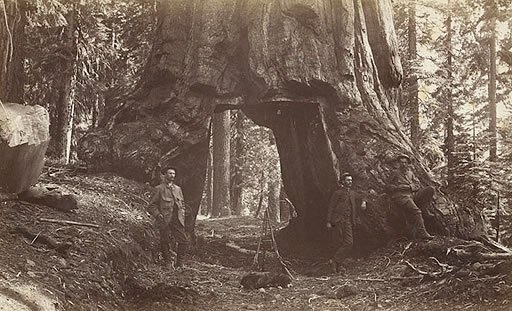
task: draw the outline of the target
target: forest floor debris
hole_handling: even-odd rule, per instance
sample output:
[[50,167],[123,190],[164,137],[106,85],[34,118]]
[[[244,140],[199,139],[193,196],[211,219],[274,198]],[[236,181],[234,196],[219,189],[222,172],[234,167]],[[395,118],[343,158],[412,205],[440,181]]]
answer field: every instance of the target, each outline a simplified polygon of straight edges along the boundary
[[[370,254],[345,260],[343,274],[332,274],[326,258],[313,257],[289,258],[281,254],[293,271],[294,279],[288,284],[250,290],[242,288],[240,282],[250,271],[258,245],[262,220],[251,217],[232,217],[217,219],[199,219],[196,227],[197,243],[190,251],[185,268],[181,269],[161,265],[157,247],[157,238],[145,209],[151,187],[110,174],[89,175],[66,169],[58,171],[58,176],[53,169],[43,176],[42,182],[55,184],[78,197],[79,209],[65,213],[40,205],[12,200],[0,202],[2,217],[0,221],[0,278],[7,284],[22,284],[36,288],[58,310],[269,310],[446,310],[512,310],[512,265],[507,248],[501,249],[483,241],[468,242],[453,238],[437,237],[430,241],[419,241],[396,240]],[[267,244],[266,268],[271,271],[279,271],[280,263]],[[40,218],[64,220],[68,222],[41,222]],[[59,252],[55,245],[69,245],[65,252]],[[77,226],[73,223],[95,224],[99,227]],[[14,286],[4,286],[10,293]],[[41,243],[41,238],[50,242]]]

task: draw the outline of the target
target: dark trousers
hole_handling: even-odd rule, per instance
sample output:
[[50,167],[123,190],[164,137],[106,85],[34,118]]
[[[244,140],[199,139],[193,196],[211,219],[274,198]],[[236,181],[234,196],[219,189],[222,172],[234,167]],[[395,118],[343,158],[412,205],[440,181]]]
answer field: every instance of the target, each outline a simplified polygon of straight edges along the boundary
[[424,221],[421,209],[419,207],[425,208],[432,200],[434,193],[435,189],[430,186],[421,189],[415,193],[413,197],[407,200],[402,204],[401,208],[405,214],[407,222],[410,227],[412,238],[419,238],[424,237],[429,235],[425,228]]
[[175,246],[177,242],[177,247],[173,247],[176,251],[176,265],[181,266],[184,258],[189,240],[184,227],[178,219],[177,214],[175,214],[169,221],[161,220],[157,222],[157,226],[159,230],[160,236],[160,249],[162,253],[163,258],[165,262],[170,262],[171,258],[171,245]]
[[351,255],[353,248],[354,237],[353,236],[353,224],[349,216],[348,219],[335,223],[334,229],[341,241],[339,246],[334,255],[332,259],[337,263],[342,263],[343,259]]

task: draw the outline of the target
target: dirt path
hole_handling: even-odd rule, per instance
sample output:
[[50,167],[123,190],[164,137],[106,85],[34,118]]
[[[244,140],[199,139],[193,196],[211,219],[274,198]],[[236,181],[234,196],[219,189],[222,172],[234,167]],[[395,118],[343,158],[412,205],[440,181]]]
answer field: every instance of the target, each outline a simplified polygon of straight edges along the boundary
[[[432,253],[438,243],[459,243],[455,240],[439,238],[427,243],[410,243],[404,240],[395,242],[366,256],[347,260],[345,274],[335,275],[330,272],[325,258],[286,258],[295,272],[291,287],[249,290],[241,288],[240,279],[250,270],[258,241],[261,220],[248,217],[198,220],[196,228],[198,238],[197,245],[190,250],[185,269],[175,270],[161,264],[157,255],[156,236],[144,208],[150,191],[148,186],[107,174],[88,175],[64,171],[42,180],[63,187],[79,197],[80,207],[76,212],[65,214],[46,207],[20,202],[1,202],[0,237],[0,277],[11,282],[0,283],[0,310],[140,310],[271,310],[275,311],[310,310],[512,310],[512,278],[509,273],[490,275],[475,270],[475,263],[452,262],[442,254]],[[16,233],[19,225],[39,236],[46,235],[59,242],[72,243],[68,252],[60,253],[37,239],[29,239]],[[436,256],[442,263],[462,267],[459,271],[432,278],[422,276],[411,269],[406,262],[423,271],[438,272],[440,267],[430,256]],[[38,222],[39,217],[71,220],[98,224],[99,228],[87,228]],[[278,263],[273,255],[267,254],[266,269],[272,271],[278,271]]]

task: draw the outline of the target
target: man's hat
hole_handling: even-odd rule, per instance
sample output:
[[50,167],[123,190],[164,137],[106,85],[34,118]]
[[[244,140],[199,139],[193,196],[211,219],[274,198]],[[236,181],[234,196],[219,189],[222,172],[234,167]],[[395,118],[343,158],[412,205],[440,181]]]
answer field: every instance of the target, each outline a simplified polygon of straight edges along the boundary
[[396,161],[399,161],[401,159],[406,159],[410,164],[411,162],[411,160],[409,156],[405,154],[401,154],[396,157]]
[[341,183],[343,183],[345,179],[345,177],[349,176],[352,177],[352,175],[350,173],[346,172],[342,174],[341,173],[341,177],[340,175],[338,182]]

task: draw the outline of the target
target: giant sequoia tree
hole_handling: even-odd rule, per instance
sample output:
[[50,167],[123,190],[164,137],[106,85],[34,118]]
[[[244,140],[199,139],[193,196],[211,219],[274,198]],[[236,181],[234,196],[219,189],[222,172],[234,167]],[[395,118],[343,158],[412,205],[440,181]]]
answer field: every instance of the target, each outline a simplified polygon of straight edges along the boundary
[[[272,129],[278,148],[285,191],[297,210],[298,215],[281,235],[297,241],[326,241],[328,236],[325,228],[326,206],[341,171],[353,173],[356,187],[371,194],[370,206],[361,216],[363,224],[358,227],[359,237],[375,241],[393,236],[403,223],[395,215],[386,198],[385,181],[392,167],[391,160],[399,153],[407,153],[413,158],[414,171],[424,185],[434,184],[421,159],[402,130],[393,96],[402,76],[389,1],[369,0],[310,1],[306,0],[220,0],[216,1],[184,0],[167,0],[160,3],[158,22],[153,48],[140,83],[134,92],[107,113],[102,127],[88,134],[81,142],[80,155],[92,169],[116,171],[121,174],[143,180],[155,178],[158,166],[171,164],[177,167],[186,198],[197,213],[204,180],[208,150],[208,127],[213,110],[239,109],[256,122]],[[470,237],[481,233],[481,223],[473,210],[457,208],[438,193],[426,222],[429,230],[437,233]]]

